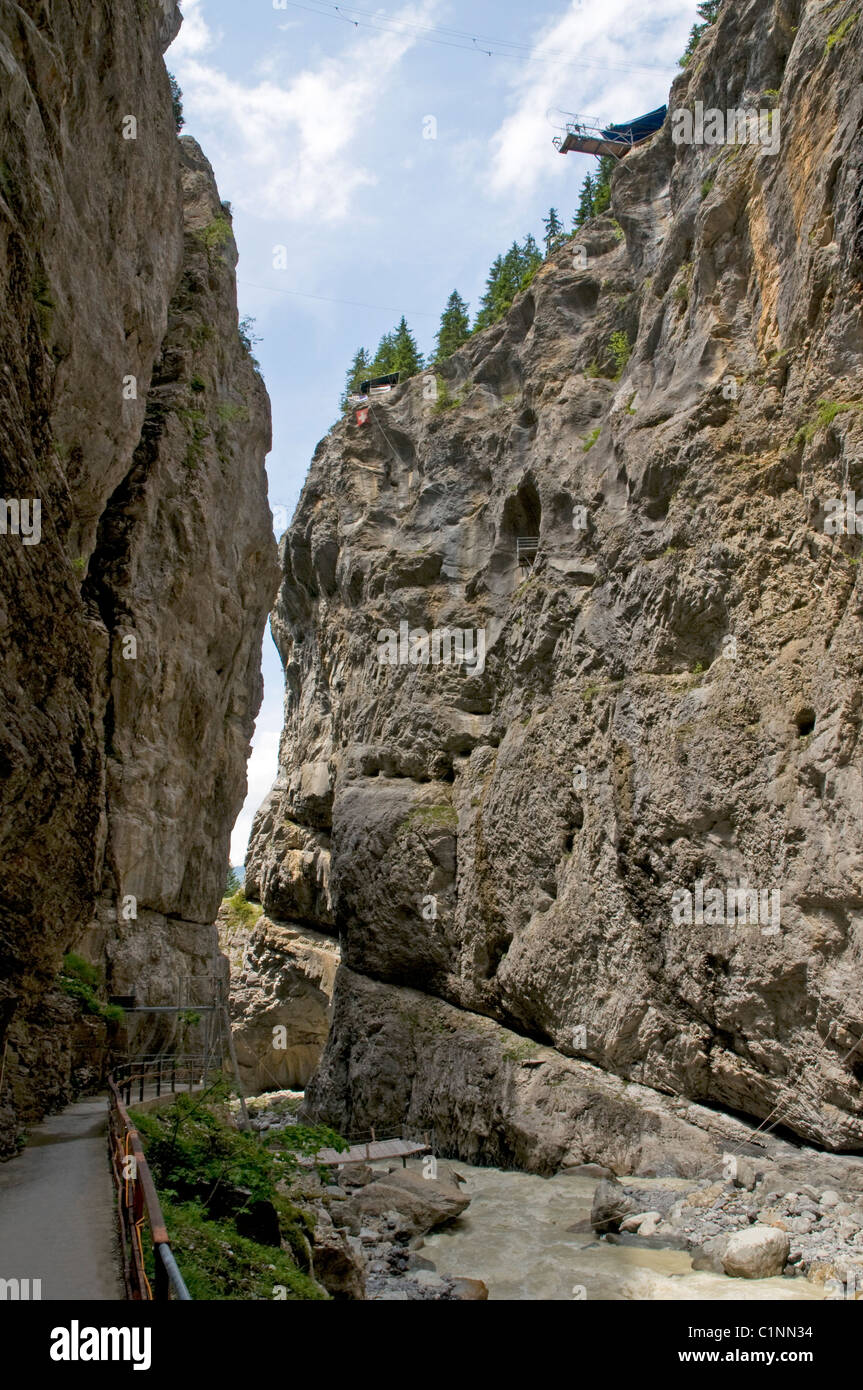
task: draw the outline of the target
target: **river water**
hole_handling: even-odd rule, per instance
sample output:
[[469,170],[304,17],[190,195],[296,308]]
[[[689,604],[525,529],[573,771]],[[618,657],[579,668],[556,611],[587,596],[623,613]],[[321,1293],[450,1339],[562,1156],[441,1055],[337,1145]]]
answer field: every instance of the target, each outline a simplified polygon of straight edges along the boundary
[[[427,1237],[421,1253],[442,1274],[454,1274],[482,1279],[488,1287],[490,1300],[659,1300],[822,1300],[825,1290],[801,1278],[748,1281],[693,1270],[686,1252],[613,1245],[595,1239],[590,1230],[572,1229],[587,1224],[596,1180],[584,1176],[560,1174],[547,1178],[519,1172],[477,1167],[459,1162],[439,1161],[439,1169],[452,1169],[466,1179],[464,1190],[471,1198],[471,1205],[457,1222]],[[639,1178],[639,1187],[650,1188],[652,1181]]]

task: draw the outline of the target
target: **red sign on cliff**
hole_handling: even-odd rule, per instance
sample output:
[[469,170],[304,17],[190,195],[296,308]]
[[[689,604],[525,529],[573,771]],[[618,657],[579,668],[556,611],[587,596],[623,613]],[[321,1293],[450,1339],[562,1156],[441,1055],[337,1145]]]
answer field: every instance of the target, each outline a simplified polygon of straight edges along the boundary
[[369,411],[368,407],[357,409],[356,414],[356,421],[357,425],[363,425],[367,422]]

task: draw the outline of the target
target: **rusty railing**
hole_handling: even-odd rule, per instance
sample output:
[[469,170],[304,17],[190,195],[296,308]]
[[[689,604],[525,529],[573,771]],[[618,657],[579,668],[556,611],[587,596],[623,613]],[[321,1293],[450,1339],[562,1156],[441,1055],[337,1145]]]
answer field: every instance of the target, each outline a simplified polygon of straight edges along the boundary
[[[128,1114],[122,1092],[126,1091],[127,1103],[134,1085],[138,1084],[142,1100],[147,1082],[154,1083],[160,1092],[166,1069],[175,1089],[178,1076],[189,1076],[189,1089],[202,1079],[202,1065],[195,1059],[156,1058],[122,1065],[109,1079],[109,1144],[112,1169],[116,1186],[127,1299],[138,1301],[190,1300],[191,1296],[182,1277],[171,1247],[160,1203],[139,1135]],[[153,1253],[153,1283],[147,1275],[142,1232],[145,1225],[149,1227],[149,1238]]]

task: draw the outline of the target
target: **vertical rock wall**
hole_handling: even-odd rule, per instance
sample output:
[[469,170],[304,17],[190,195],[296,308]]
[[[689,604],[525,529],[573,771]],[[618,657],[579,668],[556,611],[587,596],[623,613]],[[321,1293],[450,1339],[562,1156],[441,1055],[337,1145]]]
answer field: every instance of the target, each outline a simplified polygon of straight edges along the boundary
[[212,993],[215,917],[224,882],[230,830],[244,796],[249,739],[261,697],[260,642],[277,575],[263,461],[270,444],[269,401],[237,328],[234,239],[209,166],[194,140],[177,138],[163,51],[180,27],[177,6],[122,0],[79,7],[16,4],[0,3],[0,360],[4,377],[0,432],[3,498],[39,500],[42,515],[39,544],[10,533],[0,536],[0,770],[4,803],[0,821],[0,1042],[7,1050],[4,1093],[6,1130],[65,1094],[72,1065],[65,1003],[51,989],[63,952],[76,946],[98,964],[112,993],[135,993],[140,1002],[201,1002]]
[[[860,536],[826,529],[832,499],[863,492],[863,49],[853,7],[752,0],[726,5],[671,91],[671,108],[777,110],[779,143],[675,144],[671,121],[614,174],[611,211],[553,254],[504,319],[473,338],[445,364],[436,407],[417,378],[372,404],[367,425],[347,415],[320,445],[282,554],[283,582],[272,625],[287,671],[281,777],[256,821],[247,881],[266,907],[339,932],[343,953],[328,1044],[310,1091],[314,1112],[347,1130],[405,1123],[443,1135],[446,1151],[542,1165],[608,1153],[595,1119],[612,1077],[782,1124],[831,1149],[863,1148],[863,996],[859,968],[863,914]],[[781,929],[674,918],[675,895],[697,886],[781,892]],[[483,662],[380,661],[381,632],[419,634],[454,628],[485,635]],[[544,1047],[577,1064],[565,1086]],[[519,564],[518,540],[539,538],[534,563]],[[627,1091],[627,1128],[643,1104]]]

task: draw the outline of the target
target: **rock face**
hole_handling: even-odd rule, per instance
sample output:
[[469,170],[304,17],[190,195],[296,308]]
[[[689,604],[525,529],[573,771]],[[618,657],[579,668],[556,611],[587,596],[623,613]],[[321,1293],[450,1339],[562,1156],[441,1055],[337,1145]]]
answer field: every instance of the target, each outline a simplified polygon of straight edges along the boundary
[[241,1081],[249,1094],[280,1088],[303,1090],[317,1065],[328,1034],[332,996],[339,955],[337,943],[311,929],[297,930],[262,917],[249,929],[231,927],[224,907],[218,920],[220,947],[230,963],[230,1016]]
[[[476,1072],[476,1029],[504,1026],[624,1079],[781,1123],[837,1150],[863,1143],[860,1088],[863,1003],[857,959],[863,924],[859,539],[825,530],[830,500],[863,483],[863,219],[861,213],[863,50],[856,36],[828,43],[835,14],[788,0],[728,4],[671,92],[671,107],[778,107],[781,146],[675,144],[670,124],[615,172],[611,211],[554,252],[503,320],[473,338],[443,365],[435,406],[432,376],[415,378],[373,403],[365,426],[350,413],[320,444],[281,556],[284,576],[272,627],[287,671],[281,777],[257,823],[250,876],[263,898],[300,902],[313,924],[335,922],[344,946],[333,1033],[310,1095],[317,1116],[371,1122],[413,1114],[432,1075],[423,1058],[403,1055],[405,986],[456,1009],[434,1110],[457,1152],[520,1161],[546,1123],[581,1132],[586,1157],[603,1149],[571,1096],[543,1110],[536,1080],[512,1097],[509,1071]],[[698,886],[781,894],[778,931],[771,896],[758,899],[759,919],[724,925],[699,913]],[[534,563],[519,564],[519,539],[539,538]],[[483,1098],[475,1141],[463,1118]],[[465,631],[460,659],[442,629]],[[416,1004],[421,1021],[439,1006]]]
[[[108,990],[149,1003],[200,1003],[212,998],[216,944],[213,923],[223,887],[229,832],[244,795],[249,740],[261,696],[259,643],[277,577],[263,462],[270,440],[269,401],[237,327],[234,244],[228,208],[220,203],[210,167],[194,140],[177,138],[162,51],[180,26],[174,3],[101,2],[76,10],[54,6],[31,19],[17,4],[0,9],[0,357],[4,378],[0,440],[3,498],[41,503],[41,535],[35,545],[9,528],[0,537],[0,776],[3,782],[0,852],[4,873],[0,930],[0,1043],[8,1036],[6,1083],[25,1118],[62,1092],[68,1058],[43,1055],[46,997],[63,952],[75,947],[104,969]],[[144,1026],[134,1045],[152,1047],[167,1035]]]

